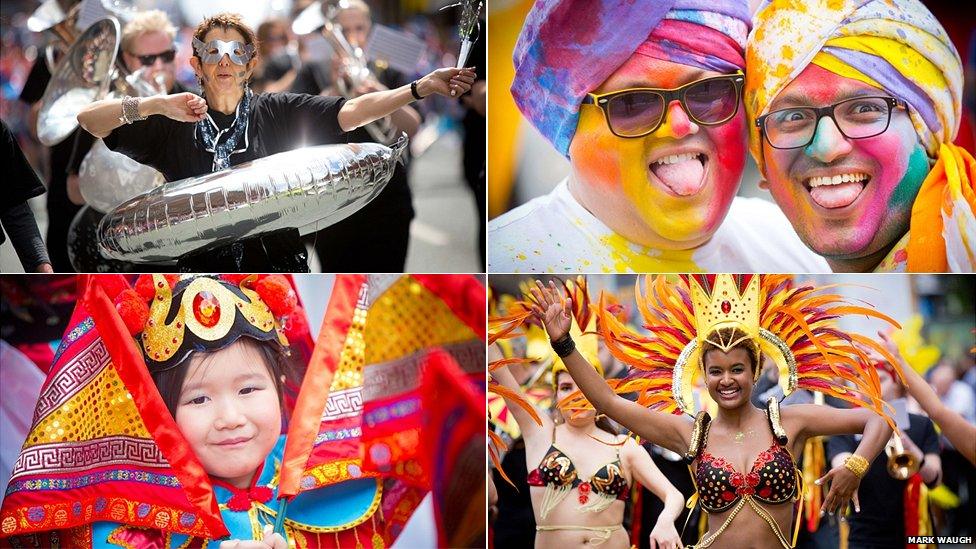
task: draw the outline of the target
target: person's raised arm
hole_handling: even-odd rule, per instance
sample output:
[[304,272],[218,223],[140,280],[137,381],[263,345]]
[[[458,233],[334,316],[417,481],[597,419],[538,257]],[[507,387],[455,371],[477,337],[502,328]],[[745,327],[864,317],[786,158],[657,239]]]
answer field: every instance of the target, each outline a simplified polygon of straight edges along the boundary
[[[683,421],[679,416],[653,411],[615,394],[603,379],[577,350],[572,344],[572,351],[561,358],[583,394],[596,410],[608,416],[642,438],[683,455],[688,449],[693,424]],[[539,280],[531,290],[538,303],[532,305],[533,312],[543,324],[551,340],[557,348],[564,338],[568,338],[571,321],[569,313],[571,300],[563,297],[551,280],[547,288]]]
[[[531,446],[538,442],[548,444],[554,425],[549,415],[536,410],[538,416],[541,421],[541,425],[535,421],[532,415],[519,404],[506,396],[502,395],[505,400],[507,408],[518,425],[519,429],[527,444]],[[524,394],[518,382],[507,367],[498,368],[491,372],[492,379],[496,381],[499,385],[524,398]],[[496,343],[488,349],[489,362],[502,358],[502,354]]]
[[[405,85],[395,89],[372,92],[346,101],[342,106],[338,114],[338,120],[342,130],[348,132],[392,113],[416,100],[411,85]],[[434,71],[416,81],[416,94],[421,98],[437,93],[448,97],[461,95],[470,89],[475,77],[474,70],[468,69],[443,68]]]
[[901,362],[901,369],[904,374],[909,394],[918,402],[920,406],[939,427],[943,434],[964,457],[972,464],[976,464],[976,426],[969,423],[959,414],[947,407],[941,400],[930,385],[909,365],[904,360],[893,341],[882,332],[877,332],[891,354]]
[[[140,119],[155,115],[162,115],[181,122],[195,122],[204,118],[207,110],[207,105],[204,99],[192,93],[182,93],[139,98],[133,103]],[[77,118],[80,126],[96,137],[105,138],[115,129],[124,124],[122,106],[124,99],[107,99],[91,103],[82,109]]]

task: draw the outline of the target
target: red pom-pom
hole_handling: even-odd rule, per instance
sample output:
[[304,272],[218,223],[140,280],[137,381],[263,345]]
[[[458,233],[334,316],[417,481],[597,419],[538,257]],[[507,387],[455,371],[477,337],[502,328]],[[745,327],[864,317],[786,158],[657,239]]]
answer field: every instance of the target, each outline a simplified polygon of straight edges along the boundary
[[265,486],[253,486],[249,491],[249,497],[254,501],[262,503],[266,503],[271,500],[273,493],[269,487]]
[[310,329],[304,309],[300,306],[296,306],[294,310],[287,316],[282,326],[286,336],[289,341],[298,341],[310,333]]
[[122,292],[129,288],[129,284],[122,275],[116,274],[98,274],[96,279],[98,284],[105,292],[108,297],[113,300],[117,299]]
[[135,290],[145,301],[149,301],[153,299],[155,295],[155,288],[152,275],[142,274],[137,278],[135,285]]
[[135,335],[141,332],[144,328],[149,317],[149,310],[148,306],[139,293],[131,289],[126,289],[119,294],[115,301],[116,309],[126,326],[131,335]]
[[281,317],[289,315],[295,308],[298,302],[296,293],[286,278],[282,275],[270,275],[257,281],[254,285],[254,289],[265,302],[276,317]]
[[[143,274],[138,277],[135,284],[135,291],[146,301],[150,301],[155,297],[157,288],[152,274]],[[179,274],[164,274],[163,276],[171,291],[179,280]]]
[[251,501],[246,492],[238,492],[231,497],[227,502],[227,506],[230,510],[238,512],[248,511],[251,506]]

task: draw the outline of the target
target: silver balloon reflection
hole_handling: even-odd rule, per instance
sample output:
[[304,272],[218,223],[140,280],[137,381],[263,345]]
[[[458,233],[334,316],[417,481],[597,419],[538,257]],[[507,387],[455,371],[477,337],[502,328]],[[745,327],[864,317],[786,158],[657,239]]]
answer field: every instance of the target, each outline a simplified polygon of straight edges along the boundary
[[122,154],[109,150],[101,139],[97,139],[81,164],[79,170],[79,189],[86,203],[98,212],[105,213],[129,199],[152,190],[165,182],[164,176],[152,167],[142,164]]
[[215,173],[168,183],[122,204],[106,214],[99,227],[99,249],[105,257],[134,262],[175,263],[179,257],[188,253],[213,248],[251,236],[286,228],[298,228],[303,235],[337,223],[362,208],[380,193],[392,176],[396,163],[401,162],[408,141],[404,133],[394,144],[388,146],[372,143],[314,146],[276,154]]

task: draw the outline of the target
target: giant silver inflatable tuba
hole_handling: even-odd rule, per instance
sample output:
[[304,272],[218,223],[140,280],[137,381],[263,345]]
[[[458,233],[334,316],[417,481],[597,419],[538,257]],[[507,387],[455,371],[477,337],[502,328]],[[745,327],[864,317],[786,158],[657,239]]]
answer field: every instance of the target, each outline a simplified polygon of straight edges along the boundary
[[168,183],[121,204],[105,215],[98,229],[100,251],[105,257],[134,262],[175,263],[183,255],[224,245],[243,238],[286,228],[297,228],[304,235],[334,224],[362,208],[380,193],[392,176],[395,164],[402,161],[407,139],[405,133],[392,146],[370,143],[314,146],[276,154],[239,165],[228,170]]

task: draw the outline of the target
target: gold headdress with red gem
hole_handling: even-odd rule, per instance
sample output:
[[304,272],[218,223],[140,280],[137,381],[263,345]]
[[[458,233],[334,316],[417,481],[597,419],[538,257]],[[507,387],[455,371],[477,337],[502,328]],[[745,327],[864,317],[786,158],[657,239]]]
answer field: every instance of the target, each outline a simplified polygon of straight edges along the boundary
[[[280,275],[265,276],[253,275],[196,276],[180,278],[156,274],[144,275],[137,281],[135,291],[126,292],[117,306],[130,332],[138,337],[149,369],[154,372],[169,369],[179,364],[193,351],[212,351],[220,349],[245,336],[261,341],[275,341],[283,347],[289,346],[280,321],[296,307],[297,297],[287,280]],[[146,300],[152,300],[147,309],[144,305]]]
[[724,349],[731,349],[738,341],[722,341],[715,336],[717,329],[736,326],[756,343],[761,353],[774,361],[780,371],[779,382],[786,396],[799,388],[817,391],[871,409],[890,420],[880,393],[880,382],[870,360],[858,346],[870,347],[896,363],[882,345],[862,335],[837,329],[836,318],[850,314],[863,314],[898,326],[894,320],[870,307],[849,305],[840,295],[826,293],[811,285],[795,286],[790,275],[719,275],[687,275],[673,281],[664,276],[645,277],[643,292],[638,279],[635,299],[649,335],[640,334],[627,327],[606,310],[603,297],[598,308],[599,330],[609,351],[631,367],[628,377],[612,383],[618,393],[638,392],[638,402],[650,408],[669,412],[693,414],[694,406],[691,393],[694,377],[701,371],[702,344],[706,341]]

